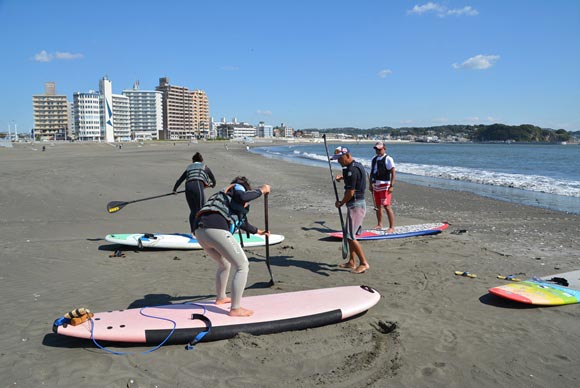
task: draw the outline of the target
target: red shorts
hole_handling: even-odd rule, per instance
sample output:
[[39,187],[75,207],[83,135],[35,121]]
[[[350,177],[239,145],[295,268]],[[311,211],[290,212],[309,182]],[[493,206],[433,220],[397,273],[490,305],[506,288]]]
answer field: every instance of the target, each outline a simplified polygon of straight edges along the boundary
[[387,190],[391,186],[388,184],[381,184],[373,187],[373,194],[375,206],[390,206],[391,204],[392,193]]

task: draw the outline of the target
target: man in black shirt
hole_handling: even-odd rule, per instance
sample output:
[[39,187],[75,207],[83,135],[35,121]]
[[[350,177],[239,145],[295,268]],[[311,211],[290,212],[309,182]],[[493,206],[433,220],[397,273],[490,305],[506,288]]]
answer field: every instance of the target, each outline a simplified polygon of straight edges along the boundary
[[[343,174],[335,177],[337,181],[344,180],[345,188],[345,192],[342,200],[336,202],[335,205],[338,208],[346,204],[347,206],[347,236],[350,252],[350,258],[348,262],[340,265],[341,268],[349,268],[354,273],[358,274],[363,273],[370,268],[360,244],[356,239],[356,234],[360,231],[366,212],[366,206],[364,196],[366,188],[366,176],[364,168],[360,163],[355,161],[346,147],[341,146],[336,148],[334,154],[330,159],[337,160],[343,168]],[[355,253],[359,260],[359,265],[355,267]]]

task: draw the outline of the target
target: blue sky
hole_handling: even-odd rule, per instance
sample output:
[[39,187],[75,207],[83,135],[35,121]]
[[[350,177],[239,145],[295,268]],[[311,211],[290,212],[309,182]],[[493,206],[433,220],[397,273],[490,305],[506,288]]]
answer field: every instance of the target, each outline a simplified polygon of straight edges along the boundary
[[142,89],[154,89],[160,77],[169,77],[172,84],[207,91],[213,118],[234,118],[255,124],[262,121],[275,125],[283,123],[295,128],[430,126],[448,124],[487,124],[498,122],[515,125],[527,123],[546,127],[580,131],[580,0],[519,0],[446,1],[366,0],[220,1],[131,1],[0,0],[0,51],[2,55],[0,78],[0,132],[16,124],[20,132],[33,127],[32,95],[44,93],[44,82],[55,81],[58,93],[72,99],[73,92],[98,89],[98,80],[106,75],[112,80],[114,93],[120,93],[139,80]]

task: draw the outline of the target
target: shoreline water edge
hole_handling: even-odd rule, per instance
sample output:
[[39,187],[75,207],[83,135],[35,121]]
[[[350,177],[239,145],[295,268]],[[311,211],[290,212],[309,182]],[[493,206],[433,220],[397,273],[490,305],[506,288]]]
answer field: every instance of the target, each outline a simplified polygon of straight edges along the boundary
[[[361,242],[371,268],[359,276],[341,268],[341,243],[327,234],[340,229],[328,168],[297,164],[249,153],[247,144],[208,142],[123,144],[122,148],[101,144],[47,144],[43,153],[37,145],[20,145],[0,150],[0,232],[3,237],[0,253],[0,291],[3,295],[0,322],[0,377],[6,386],[91,387],[313,387],[571,387],[579,384],[580,305],[541,308],[523,306],[488,294],[489,288],[507,283],[497,275],[531,278],[580,269],[580,215],[491,199],[470,193],[397,181],[393,205],[397,226],[448,221],[450,227],[439,235]],[[95,312],[199,301],[214,298],[216,265],[203,251],[149,250],[109,243],[103,238],[110,233],[187,233],[189,209],[182,194],[132,204],[111,215],[105,207],[112,200],[127,201],[168,193],[195,152],[200,152],[216,177],[217,187],[206,189],[206,197],[223,188],[237,175],[248,176],[253,186],[271,184],[269,199],[269,231],[286,236],[282,243],[269,247],[270,266],[277,284],[270,288],[265,248],[245,248],[250,264],[245,296],[364,284],[381,292],[381,300],[365,314],[345,322],[306,330],[258,336],[243,334],[227,340],[198,343],[191,352],[178,345],[163,346],[150,354],[145,346],[109,346],[114,350],[131,354],[119,356],[100,350],[89,340],[78,340],[51,333],[54,320],[74,308],[85,307]],[[253,203],[248,221],[261,228],[265,225],[264,201],[260,198]],[[376,219],[367,193],[367,215],[362,226],[373,227]],[[455,276],[455,270],[477,274],[475,278]]]
[[[394,156],[400,162],[399,155],[404,157],[403,162],[396,165],[400,180],[414,184],[451,190],[466,191],[490,198],[576,214],[580,214],[580,169],[574,161],[580,156],[580,151],[577,147],[539,144],[514,145],[498,144],[419,144],[394,142],[386,145],[388,149],[394,149],[399,153]],[[326,163],[323,146],[309,143],[291,145],[261,146],[251,147],[250,151],[268,158],[276,158],[290,162],[320,167]],[[333,141],[333,144],[347,144],[352,147],[353,155],[370,171],[370,143],[353,143]],[[518,150],[513,155],[508,154],[513,150]]]

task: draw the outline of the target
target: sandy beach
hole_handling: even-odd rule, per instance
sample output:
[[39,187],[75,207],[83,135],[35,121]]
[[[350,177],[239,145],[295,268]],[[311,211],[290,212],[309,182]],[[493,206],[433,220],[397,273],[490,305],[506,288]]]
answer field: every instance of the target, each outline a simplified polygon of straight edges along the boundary
[[[342,262],[340,242],[327,239],[327,233],[340,228],[328,169],[295,165],[250,154],[244,144],[203,142],[198,144],[174,143],[123,144],[122,150],[108,144],[46,144],[19,144],[0,151],[0,232],[3,238],[0,254],[0,289],[3,297],[0,323],[1,387],[463,387],[571,387],[580,385],[580,305],[545,308],[527,307],[488,296],[487,289],[504,283],[496,275],[541,276],[580,269],[580,216],[491,200],[474,195],[397,182],[393,203],[398,225],[449,221],[449,230],[434,236],[361,243],[372,268],[360,276],[337,267]],[[52,321],[73,308],[82,306],[99,311],[205,299],[214,296],[215,263],[201,251],[141,250],[122,248],[126,257],[108,257],[119,247],[103,240],[108,233],[188,232],[188,208],[183,194],[132,204],[115,214],[107,214],[106,205],[111,200],[128,201],[169,192],[195,152],[200,151],[217,178],[217,189],[208,189],[207,195],[228,184],[235,175],[246,175],[254,185],[271,184],[269,222],[272,233],[285,235],[286,241],[269,249],[276,285],[269,289],[264,247],[247,249],[251,265],[245,296],[359,284],[369,285],[382,293],[382,300],[364,316],[343,323],[302,331],[259,336],[242,334],[233,339],[199,344],[192,352],[179,345],[165,346],[154,352],[143,354],[149,347],[114,347],[131,355],[114,355],[97,348],[92,342],[54,335]],[[263,201],[257,200],[248,218],[255,226],[264,227]],[[377,222],[367,193],[368,210],[364,226],[371,228]],[[385,334],[380,322],[396,322],[396,330]],[[474,279],[453,275],[458,270],[478,274]]]

